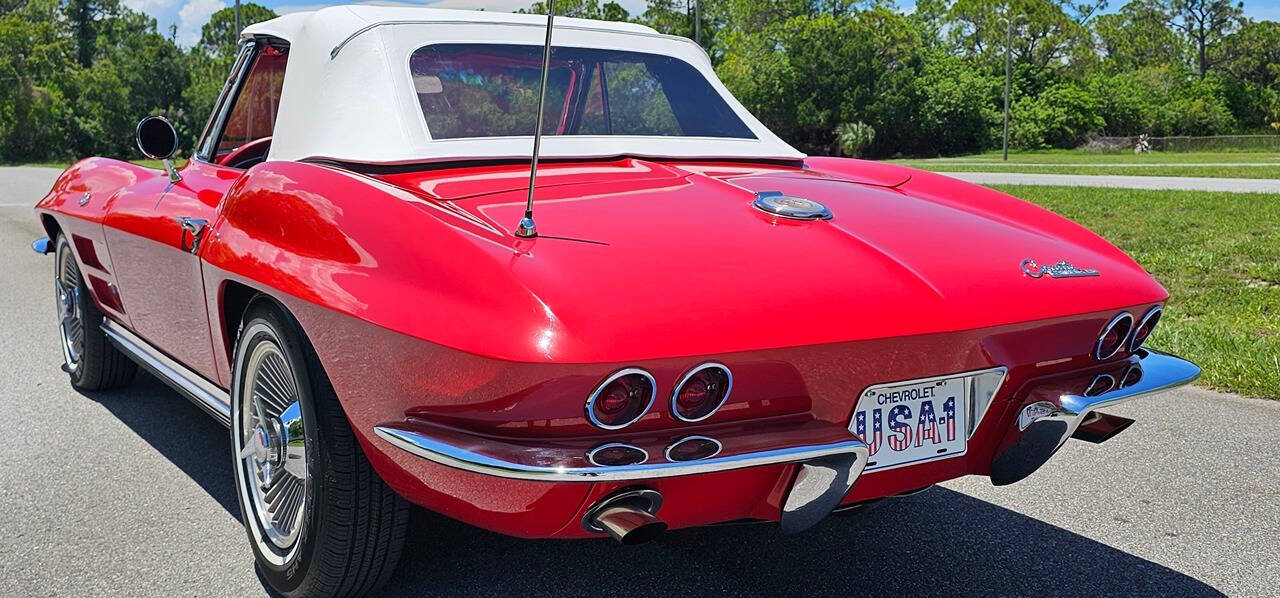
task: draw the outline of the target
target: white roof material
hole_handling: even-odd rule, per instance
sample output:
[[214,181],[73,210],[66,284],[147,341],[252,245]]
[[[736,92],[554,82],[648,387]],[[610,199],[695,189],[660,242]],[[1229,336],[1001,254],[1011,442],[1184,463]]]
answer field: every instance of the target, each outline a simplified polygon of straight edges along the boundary
[[[499,43],[543,45],[546,16],[408,7],[338,6],[311,12],[294,13],[247,27],[243,36],[273,36],[290,42],[290,51],[269,160],[328,159],[354,163],[401,164],[463,159],[529,159],[531,154],[531,136],[433,140],[417,100],[408,60],[414,50],[432,43]],[[686,38],[663,35],[641,25],[556,17],[553,44],[559,46],[613,49],[666,55],[684,60],[704,75],[758,139],[631,136],[544,136],[541,155],[547,158],[588,158],[624,155],[661,158],[726,158],[799,159],[805,156],[781,140],[750,114],[719,82],[703,49]]]

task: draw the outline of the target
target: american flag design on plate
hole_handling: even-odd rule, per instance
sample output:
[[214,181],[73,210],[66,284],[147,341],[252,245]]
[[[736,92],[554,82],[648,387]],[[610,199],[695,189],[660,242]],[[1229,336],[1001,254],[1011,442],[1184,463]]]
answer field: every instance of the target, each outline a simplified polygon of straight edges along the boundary
[[967,449],[967,424],[970,382],[970,375],[873,386],[862,393],[849,429],[869,445],[867,472],[893,468],[962,455]]

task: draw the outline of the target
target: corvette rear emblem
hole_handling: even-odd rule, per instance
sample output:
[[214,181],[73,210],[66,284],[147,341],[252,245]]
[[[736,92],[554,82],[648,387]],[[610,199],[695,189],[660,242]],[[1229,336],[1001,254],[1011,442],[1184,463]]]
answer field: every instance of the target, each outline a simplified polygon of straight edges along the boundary
[[1084,269],[1078,268],[1068,261],[1060,260],[1056,264],[1041,266],[1033,259],[1027,258],[1022,261],[1021,268],[1026,275],[1037,279],[1047,275],[1053,278],[1095,277],[1101,275],[1097,269]]

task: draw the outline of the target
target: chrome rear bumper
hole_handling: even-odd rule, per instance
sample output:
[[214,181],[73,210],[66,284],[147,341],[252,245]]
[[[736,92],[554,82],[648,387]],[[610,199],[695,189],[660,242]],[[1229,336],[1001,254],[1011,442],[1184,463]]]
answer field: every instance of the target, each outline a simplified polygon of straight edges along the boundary
[[374,427],[377,435],[399,449],[439,464],[474,473],[510,479],[555,482],[634,482],[642,485],[646,480],[713,473],[754,467],[794,463],[799,465],[795,479],[786,495],[780,518],[783,531],[800,532],[828,516],[841,502],[866,467],[869,447],[840,426],[813,420],[773,426],[764,431],[738,426],[725,427],[698,437],[714,441],[721,449],[708,457],[680,461],[673,458],[671,448],[690,437],[660,438],[651,433],[627,439],[635,444],[606,443],[631,447],[644,457],[631,464],[601,465],[592,458],[594,441],[529,441],[481,438],[423,421],[412,420]]
[[1094,412],[1100,409],[1126,401],[1172,389],[1190,383],[1199,376],[1201,369],[1191,362],[1170,355],[1147,349],[1138,349],[1129,359],[1124,372],[1110,390],[1093,395],[1064,393],[1054,400],[1041,400],[1023,406],[1009,433],[1016,435],[1016,441],[993,460],[990,475],[994,485],[1005,485],[1019,481],[1037,470],[1071,437],[1081,431],[1081,426],[1095,426],[1104,430],[1100,435],[1091,429],[1087,439],[1097,442],[1109,438],[1132,422],[1123,419]]
[[[775,464],[801,462],[835,456],[853,456],[860,465],[866,465],[868,445],[845,432],[846,439],[766,448],[762,450],[734,452],[730,449],[719,455],[693,461],[669,461],[665,455],[629,465],[597,465],[586,458],[586,450],[544,448],[533,454],[524,446],[492,441],[482,446],[467,446],[458,433],[449,434],[442,429],[432,435],[422,426],[405,426],[389,424],[375,427],[376,434],[398,448],[428,460],[457,469],[498,477],[525,480],[560,482],[601,482],[630,481],[701,474]],[[725,445],[731,447],[730,441],[725,439]]]

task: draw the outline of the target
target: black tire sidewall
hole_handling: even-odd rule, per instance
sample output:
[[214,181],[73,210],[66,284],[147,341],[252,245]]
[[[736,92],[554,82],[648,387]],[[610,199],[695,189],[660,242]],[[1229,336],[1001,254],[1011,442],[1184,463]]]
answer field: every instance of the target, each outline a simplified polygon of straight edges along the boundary
[[265,301],[251,308],[242,323],[235,353],[232,390],[233,418],[231,429],[233,447],[238,446],[236,436],[239,427],[240,405],[246,359],[260,342],[274,342],[285,356],[293,373],[298,390],[307,448],[307,508],[298,540],[299,546],[295,554],[280,566],[268,561],[259,545],[251,502],[239,480],[246,473],[238,455],[232,455],[237,476],[236,491],[241,512],[241,518],[261,573],[274,589],[286,595],[307,593],[299,591],[309,576],[307,571],[317,563],[325,508],[325,467],[328,457],[313,394],[312,381],[299,332],[295,323],[277,308]]

